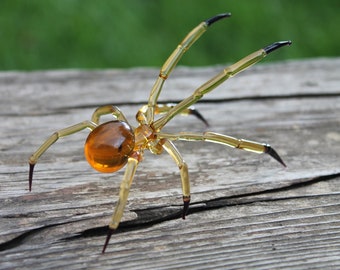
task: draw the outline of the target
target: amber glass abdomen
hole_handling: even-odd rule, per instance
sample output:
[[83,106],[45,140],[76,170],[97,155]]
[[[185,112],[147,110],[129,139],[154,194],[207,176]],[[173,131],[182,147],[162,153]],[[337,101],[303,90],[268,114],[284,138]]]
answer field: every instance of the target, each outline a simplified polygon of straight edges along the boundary
[[89,135],[85,143],[84,151],[86,159],[91,166],[98,171],[108,173],[117,171],[123,167],[127,162],[129,156],[133,150],[135,141],[133,132],[131,128],[127,123],[119,121],[111,121],[103,124],[94,129]]

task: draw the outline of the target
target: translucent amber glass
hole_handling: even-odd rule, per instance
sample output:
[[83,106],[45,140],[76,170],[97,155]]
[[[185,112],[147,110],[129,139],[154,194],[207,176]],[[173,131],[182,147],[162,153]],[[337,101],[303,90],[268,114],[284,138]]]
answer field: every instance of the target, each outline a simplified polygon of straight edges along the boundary
[[108,173],[117,171],[125,165],[134,147],[135,140],[133,132],[131,128],[127,123],[119,121],[112,121],[103,124],[94,129],[89,135],[86,141],[84,149],[86,159],[91,166],[98,171]]

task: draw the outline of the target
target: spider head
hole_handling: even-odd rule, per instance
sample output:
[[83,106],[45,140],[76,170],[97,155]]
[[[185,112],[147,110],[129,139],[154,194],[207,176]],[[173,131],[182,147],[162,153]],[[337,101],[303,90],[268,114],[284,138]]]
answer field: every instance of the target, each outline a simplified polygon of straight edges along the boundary
[[126,164],[129,157],[132,153],[135,145],[135,137],[132,128],[125,122],[116,120],[104,123],[95,128],[89,135],[85,143],[84,152],[88,163],[95,169],[100,172],[109,173],[118,171]]

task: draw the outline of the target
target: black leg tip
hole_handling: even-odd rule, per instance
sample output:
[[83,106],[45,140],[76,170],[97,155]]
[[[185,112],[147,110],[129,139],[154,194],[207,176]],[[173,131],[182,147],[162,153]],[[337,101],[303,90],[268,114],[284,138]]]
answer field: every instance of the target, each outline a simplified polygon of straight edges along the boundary
[[276,50],[277,49],[287,45],[291,45],[293,43],[290,41],[279,41],[265,47],[264,50],[266,53],[267,54],[268,54]]
[[213,17],[206,20],[205,21],[208,26],[209,26],[214,23],[224,18],[232,16],[231,15],[231,13],[222,13],[224,14],[219,14]]
[[33,173],[35,164],[33,164],[29,163],[29,191],[31,191],[32,187]]
[[110,228],[109,227],[106,239],[102,250],[102,254],[106,253],[105,252],[111,237],[115,230]]
[[193,108],[189,111],[189,114],[196,116],[197,118],[203,122],[206,126],[207,127],[209,127],[209,123],[208,122],[203,116],[200,112]]
[[190,196],[183,196],[183,201],[184,205],[183,206],[182,219],[185,219],[187,213],[189,208],[190,200]]
[[280,163],[285,167],[287,167],[283,160],[281,158],[278,154],[271,146],[267,145],[266,144],[266,149],[265,153],[269,154],[272,157]]

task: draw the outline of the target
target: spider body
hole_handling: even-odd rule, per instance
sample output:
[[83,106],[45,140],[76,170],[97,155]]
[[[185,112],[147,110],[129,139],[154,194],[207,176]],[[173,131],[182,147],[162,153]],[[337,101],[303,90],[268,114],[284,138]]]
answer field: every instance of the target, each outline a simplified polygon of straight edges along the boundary
[[[285,166],[283,161],[277,153],[270,145],[211,132],[197,133],[186,132],[170,133],[165,133],[161,130],[171,119],[180,114],[190,114],[194,115],[207,124],[206,119],[190,106],[229,78],[246,69],[257,62],[263,59],[266,55],[283,46],[290,45],[291,41],[279,41],[254,52],[225,69],[195,90],[192,94],[177,104],[169,104],[163,105],[156,103],[161,92],[164,83],[182,56],[191,46],[207,29],[213,23],[231,15],[228,13],[215,16],[201,23],[191,31],[177,47],[165,62],[154,85],[151,90],[148,102],[138,110],[136,117],[138,123],[137,127],[132,127],[117,106],[107,105],[97,108],[92,115],[91,119],[57,131],[50,136],[32,155],[29,160],[29,191],[32,187],[34,167],[41,155],[60,138],[71,135],[87,128],[91,131],[86,141],[84,149],[86,159],[93,168],[100,172],[109,173],[115,172],[125,167],[125,172],[120,186],[119,199],[113,213],[105,243],[102,252],[105,252],[111,236],[120,223],[127,200],[130,188],[138,165],[142,160],[144,151],[148,150],[157,155],[167,152],[172,158],[178,167],[180,172],[183,200],[184,205],[182,217],[184,218],[188,209],[190,200],[190,185],[188,167],[182,156],[173,142],[178,140],[189,141],[206,141],[257,153],[266,153]],[[100,123],[101,116],[111,114],[115,120],[104,123]],[[153,119],[156,113],[161,115],[157,120]]]
[[84,152],[86,159],[91,166],[99,172],[108,173],[116,172],[126,165],[128,159],[135,147],[135,136],[131,127],[125,122],[116,120],[101,124],[97,127],[89,134],[85,143]]

